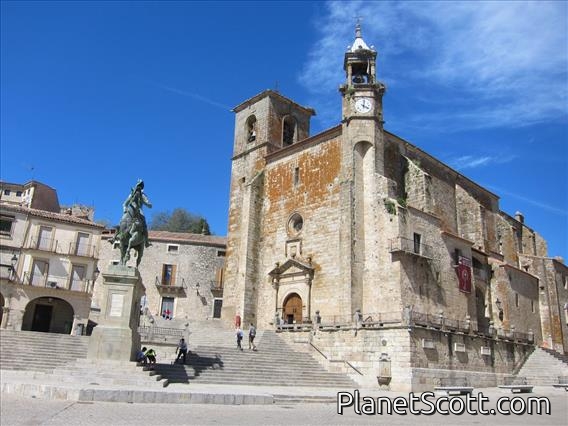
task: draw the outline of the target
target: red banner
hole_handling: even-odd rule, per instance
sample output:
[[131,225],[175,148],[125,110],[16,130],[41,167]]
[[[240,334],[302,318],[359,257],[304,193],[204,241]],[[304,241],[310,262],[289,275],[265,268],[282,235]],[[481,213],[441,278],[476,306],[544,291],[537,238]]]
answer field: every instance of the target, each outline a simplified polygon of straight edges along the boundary
[[456,270],[458,275],[459,285],[459,291],[466,293],[471,293],[471,281],[472,283],[471,274],[471,263],[470,259],[460,256],[458,261],[458,265]]

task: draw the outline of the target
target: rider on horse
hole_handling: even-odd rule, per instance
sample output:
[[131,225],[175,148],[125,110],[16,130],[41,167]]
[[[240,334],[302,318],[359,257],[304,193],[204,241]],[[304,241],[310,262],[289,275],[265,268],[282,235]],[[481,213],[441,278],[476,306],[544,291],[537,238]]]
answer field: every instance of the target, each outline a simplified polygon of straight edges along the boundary
[[123,213],[128,213],[132,219],[132,227],[129,232],[133,234],[137,227],[141,226],[145,242],[145,247],[149,247],[151,245],[149,242],[147,224],[143,213],[142,208],[145,205],[151,208],[153,206],[143,191],[144,186],[144,182],[139,179],[135,187],[132,189],[130,194],[125,201],[123,205]]

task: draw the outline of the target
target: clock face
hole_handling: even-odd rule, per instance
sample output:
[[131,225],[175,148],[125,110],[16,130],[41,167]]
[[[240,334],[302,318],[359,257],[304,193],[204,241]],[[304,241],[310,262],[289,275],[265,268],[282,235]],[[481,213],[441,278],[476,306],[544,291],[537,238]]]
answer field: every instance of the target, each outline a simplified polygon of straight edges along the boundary
[[356,111],[362,113],[366,113],[370,111],[373,107],[373,103],[372,99],[368,98],[358,98],[355,103],[355,107]]

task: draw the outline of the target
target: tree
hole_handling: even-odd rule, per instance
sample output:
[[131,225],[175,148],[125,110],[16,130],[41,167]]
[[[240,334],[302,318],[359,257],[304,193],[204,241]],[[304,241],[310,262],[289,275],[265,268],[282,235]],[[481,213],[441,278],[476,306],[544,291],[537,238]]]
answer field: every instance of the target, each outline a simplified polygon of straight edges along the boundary
[[150,227],[151,230],[161,231],[180,232],[195,233],[200,234],[211,235],[209,225],[205,218],[202,217],[189,212],[182,208],[176,208],[171,213],[167,212],[158,212],[153,215],[152,221]]

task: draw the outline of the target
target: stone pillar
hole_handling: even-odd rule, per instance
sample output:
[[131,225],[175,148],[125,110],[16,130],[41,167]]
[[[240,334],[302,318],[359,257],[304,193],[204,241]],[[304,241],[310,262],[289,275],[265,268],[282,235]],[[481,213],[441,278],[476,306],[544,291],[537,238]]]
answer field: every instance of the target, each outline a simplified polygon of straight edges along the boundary
[[6,307],[2,307],[2,317],[0,325],[1,330],[2,329],[6,329],[7,327],[10,310],[10,308]]
[[145,290],[139,272],[135,268],[119,265],[111,265],[107,273],[103,273],[103,282],[101,310],[99,318],[99,323],[94,329],[89,341],[88,358],[94,360],[130,361],[135,359],[135,355],[140,346],[140,336],[138,332],[139,319],[140,315],[139,308],[140,299]]

